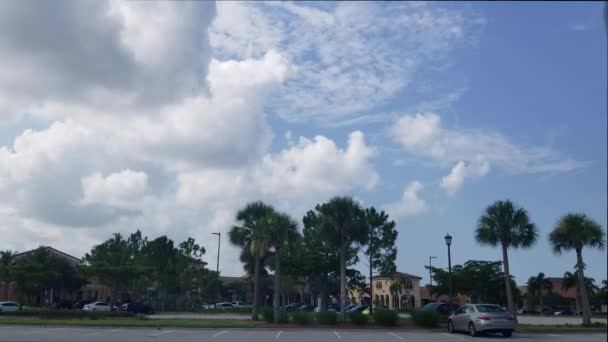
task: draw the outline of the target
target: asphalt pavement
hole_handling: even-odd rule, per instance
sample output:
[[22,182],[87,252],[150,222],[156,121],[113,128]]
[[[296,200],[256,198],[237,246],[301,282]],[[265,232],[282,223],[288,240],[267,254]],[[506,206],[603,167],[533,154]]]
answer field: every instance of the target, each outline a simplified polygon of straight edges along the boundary
[[[510,340],[498,335],[472,338],[462,334],[452,334],[440,332],[389,331],[353,330],[349,331],[339,330],[314,330],[310,329],[294,330],[206,329],[160,329],[138,328],[84,328],[54,327],[8,326],[0,326],[0,342],[67,342],[84,341],[89,342],[116,341],[139,342],[143,341],[216,342],[342,342],[350,341],[355,342],[412,342],[416,341],[441,342],[481,341],[491,341]],[[592,342],[606,341],[606,334],[595,333],[573,334],[548,334],[516,333],[510,339],[519,341]]]

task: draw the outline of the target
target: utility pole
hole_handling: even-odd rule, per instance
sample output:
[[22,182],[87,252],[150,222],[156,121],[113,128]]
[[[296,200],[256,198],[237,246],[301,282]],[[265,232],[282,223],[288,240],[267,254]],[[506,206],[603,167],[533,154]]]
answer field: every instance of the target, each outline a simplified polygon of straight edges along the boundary
[[215,300],[214,307],[217,308],[217,300],[219,296],[220,286],[219,266],[220,252],[221,232],[216,232],[218,233],[212,233],[213,235],[217,235],[218,237],[218,250],[217,254],[216,273],[217,278],[216,289]]
[[438,257],[433,256],[429,256],[429,277],[430,275],[429,284],[430,282],[429,290],[429,294],[432,301],[432,287],[433,285],[432,280],[433,282],[432,273],[432,259],[436,259]]

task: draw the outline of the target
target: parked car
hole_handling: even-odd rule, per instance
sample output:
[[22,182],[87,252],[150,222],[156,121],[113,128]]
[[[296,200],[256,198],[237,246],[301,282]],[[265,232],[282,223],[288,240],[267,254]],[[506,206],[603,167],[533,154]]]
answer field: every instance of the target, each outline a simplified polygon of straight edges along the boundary
[[108,303],[102,302],[96,301],[98,302],[94,302],[84,305],[83,310],[88,311],[111,311],[111,307]]
[[448,318],[448,329],[451,334],[457,331],[467,331],[473,337],[485,333],[501,333],[506,337],[510,337],[514,329],[514,317],[508,312],[502,309],[500,306],[491,304],[469,304],[461,307]]
[[362,312],[369,308],[368,307],[367,305],[357,305],[347,310],[347,313],[364,313]]
[[[341,311],[339,309],[339,305],[337,304],[328,304],[326,309],[325,310],[329,311],[333,311],[337,312]],[[314,312],[319,312],[324,310],[320,307],[316,307],[314,310]]]
[[234,307],[234,305],[232,303],[228,302],[219,302],[221,303],[216,303],[215,306],[216,307],[219,309],[229,309]]
[[291,304],[290,304],[283,306],[283,309],[288,312],[298,311],[297,310],[304,304],[300,303],[293,303]]
[[4,302],[0,302],[0,312],[14,312],[19,310],[19,306],[16,302],[8,301],[2,301]]
[[315,306],[310,304],[303,304],[299,309],[299,311],[310,312],[314,311],[315,310]]
[[238,301],[233,301],[231,304],[233,305],[233,307],[241,308],[245,308],[252,307],[244,302]]
[[539,313],[538,311],[530,309],[524,308],[520,308],[522,309],[517,310],[517,314],[526,315],[538,315]]
[[84,307],[84,306],[93,302],[95,301],[93,300],[79,300],[74,304],[74,308],[81,309],[81,311]]
[[459,309],[459,305],[455,304],[451,304],[450,308],[450,304],[446,303],[438,302],[432,302],[425,305],[420,309],[423,310],[427,310],[434,311],[438,312],[440,316],[448,317],[451,313],[456,311]]
[[140,313],[148,315],[156,313],[155,312],[154,308],[151,307],[142,303],[125,303],[120,306],[120,311],[134,313]]
[[74,307],[75,303],[69,300],[62,300],[55,304],[55,307],[58,309],[71,309]]
[[212,309],[215,306],[212,304],[208,304],[204,302],[202,303],[201,304],[201,308],[204,310]]
[[573,311],[568,309],[565,309],[554,312],[555,317],[556,316],[570,316],[575,315],[577,314]]

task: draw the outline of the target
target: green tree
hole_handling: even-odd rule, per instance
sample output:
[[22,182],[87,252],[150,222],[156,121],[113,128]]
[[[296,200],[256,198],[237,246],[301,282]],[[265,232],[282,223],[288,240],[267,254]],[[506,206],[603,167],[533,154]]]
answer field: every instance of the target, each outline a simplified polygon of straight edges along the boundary
[[[365,221],[368,238],[367,248],[364,252],[368,259],[369,265],[369,273],[370,299],[373,298],[373,271],[378,271],[380,275],[387,276],[393,274],[396,270],[395,262],[397,253],[397,249],[395,245],[398,233],[395,227],[395,221],[389,221],[389,216],[384,211],[378,212],[372,207],[365,209]],[[370,306],[370,313],[372,313],[373,306]]]
[[350,250],[354,244],[366,245],[367,237],[365,226],[365,213],[358,202],[349,197],[334,197],[329,202],[315,206],[315,209],[323,227],[324,237],[333,243],[339,252],[340,262],[340,311],[342,320],[346,320],[346,315],[347,279],[346,272],[347,260]]
[[540,272],[537,276],[533,276],[528,279],[528,289],[532,295],[537,295],[539,298],[540,310],[542,316],[544,307],[543,299],[544,295],[552,292],[553,288],[553,284],[545,277],[544,273]]
[[297,223],[288,215],[284,213],[274,212],[268,215],[266,225],[267,223],[270,235],[270,245],[274,250],[274,294],[273,298],[274,322],[279,323],[280,296],[281,288],[281,266],[284,256],[291,253],[299,243],[301,237],[297,229]]
[[555,253],[560,254],[566,251],[575,250],[577,259],[577,272],[578,284],[580,289],[583,314],[583,325],[591,325],[591,312],[588,292],[585,286],[584,273],[584,265],[582,253],[584,247],[595,248],[603,250],[605,245],[605,233],[599,224],[582,213],[569,213],[562,217],[554,229],[549,236],[549,240]]
[[9,284],[12,280],[10,276],[10,267],[14,261],[14,257],[17,253],[13,251],[9,250],[0,251],[0,283],[4,282],[7,286],[4,286],[5,291],[4,298],[8,298]]
[[524,208],[516,207],[512,202],[508,201],[497,201],[487,207],[484,213],[479,219],[475,234],[475,238],[478,244],[483,245],[488,245],[494,247],[500,246],[502,250],[505,286],[509,311],[515,316],[513,289],[511,285],[511,279],[509,266],[508,253],[508,248],[530,248],[536,241],[538,234],[535,225],[531,222],[527,212]]
[[[264,259],[267,253],[271,243],[271,238],[268,227],[267,218],[275,211],[272,207],[262,202],[253,202],[248,204],[236,214],[236,218],[239,223],[231,228],[229,235],[229,239],[232,244],[242,249],[241,256],[241,260],[249,260],[253,259],[254,287],[252,317],[253,320],[258,320],[258,316],[260,305],[260,295],[261,273],[264,268]],[[247,271],[247,263],[245,267]]]
[[576,288],[576,294],[575,298],[576,302],[576,311],[578,316],[581,311],[581,296],[579,287],[577,285],[578,282],[577,277],[577,273],[575,272],[573,273],[568,271],[564,273],[563,278],[561,284],[561,289],[565,291],[569,290],[571,288]]
[[164,235],[152,240],[143,245],[141,251],[141,259],[144,265],[152,271],[153,278],[156,285],[156,291],[157,301],[160,301],[160,310],[165,312],[165,308],[170,285],[178,277],[175,266],[178,258],[178,251],[175,247],[173,241]]

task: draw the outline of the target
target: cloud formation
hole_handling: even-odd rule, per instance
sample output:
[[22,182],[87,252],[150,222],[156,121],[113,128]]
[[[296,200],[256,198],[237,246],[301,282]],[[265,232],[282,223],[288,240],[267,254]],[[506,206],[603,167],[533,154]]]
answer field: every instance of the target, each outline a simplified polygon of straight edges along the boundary
[[385,210],[393,216],[399,218],[405,218],[413,216],[417,216],[425,213],[429,210],[429,206],[425,200],[419,197],[419,194],[424,188],[423,184],[418,181],[413,181],[406,186],[403,192],[402,198],[398,201],[385,205]]

